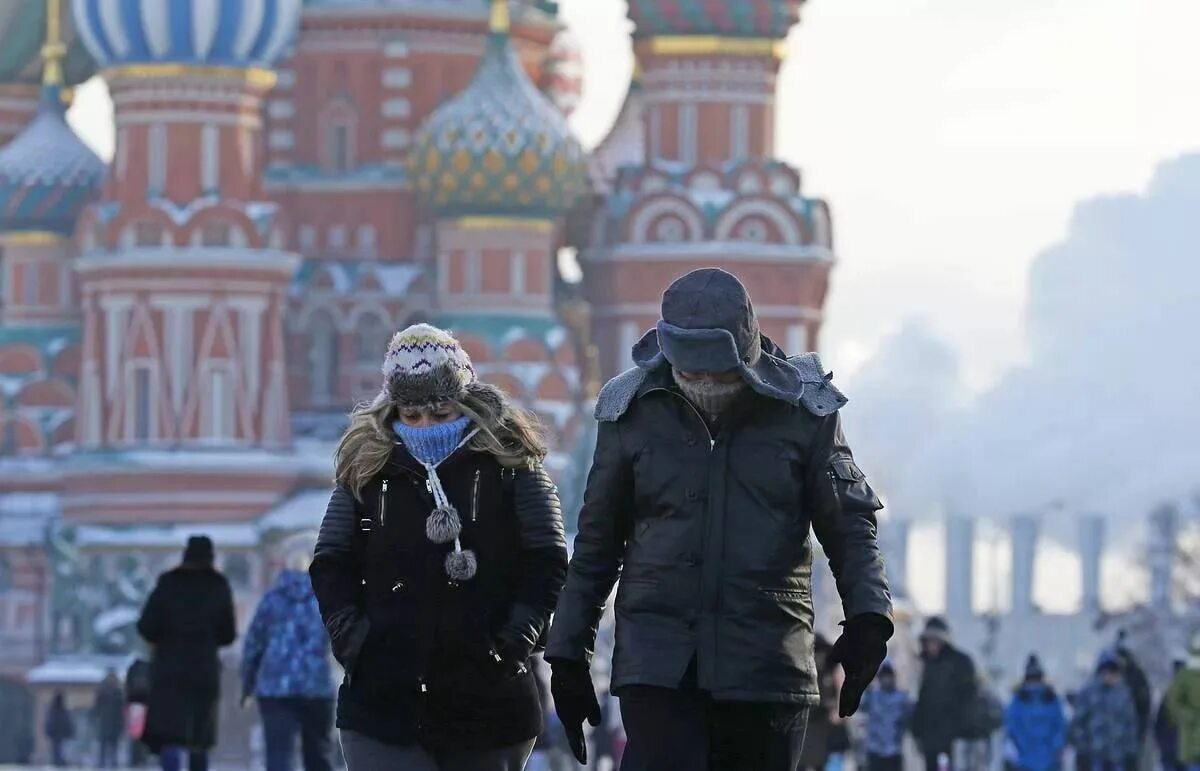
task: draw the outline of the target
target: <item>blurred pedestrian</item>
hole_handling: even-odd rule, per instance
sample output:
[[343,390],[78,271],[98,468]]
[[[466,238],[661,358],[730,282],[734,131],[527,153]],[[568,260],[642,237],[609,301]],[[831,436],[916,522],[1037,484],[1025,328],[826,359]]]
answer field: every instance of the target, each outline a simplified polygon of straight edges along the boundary
[[63,767],[67,765],[65,750],[66,743],[74,738],[75,732],[73,721],[65,703],[65,694],[61,691],[56,691],[53,696],[47,711],[44,724],[44,733],[51,747],[52,764],[57,767]]
[[1078,695],[1069,730],[1069,741],[1076,751],[1076,768],[1080,771],[1134,771],[1139,749],[1137,713],[1132,695],[1124,680],[1120,661],[1114,651],[1105,651],[1100,658],[1094,678]]
[[589,670],[599,621],[617,578],[616,641],[610,689],[619,696],[627,741],[622,771],[747,768],[765,771],[797,767],[807,713],[819,699],[813,661],[812,532],[823,547],[839,587],[846,622],[829,658],[846,672],[838,709],[843,716],[853,714],[884,657],[893,630],[891,600],[876,537],[876,512],[883,506],[854,459],[842,431],[839,410],[846,401],[813,353],[790,357],[763,333],[746,288],[730,272],[706,267],[673,281],[662,297],[661,320],[631,349],[636,366],[605,385],[597,401],[598,435],[569,573],[554,619],[547,652],[557,710],[579,761],[586,761],[583,723],[598,724],[600,712]]
[[288,557],[287,565],[260,602],[244,639],[242,662],[243,703],[252,696],[257,700],[263,727],[266,750],[266,771],[291,771],[298,736],[305,771],[330,771],[332,762],[333,686],[329,657],[329,639],[323,624],[307,570],[311,552],[298,550]]
[[1128,688],[1133,699],[1137,716],[1137,731],[1140,745],[1145,739],[1149,730],[1152,705],[1152,689],[1148,678],[1126,641],[1127,635],[1123,629],[1118,636],[1114,652],[1121,667],[1122,677]]
[[209,749],[216,745],[220,672],[219,649],[232,643],[236,637],[236,622],[232,593],[227,579],[214,568],[215,556],[212,540],[205,536],[189,537],[181,565],[160,575],[136,625],[141,636],[153,647],[151,685],[142,740],[159,757],[163,771],[180,771],[185,765],[191,771],[207,771]]
[[1026,664],[1024,678],[1005,711],[1004,720],[1007,743],[1012,747],[1012,756],[1006,759],[1013,770],[1026,771],[1058,771],[1061,767],[1062,754],[1066,744],[1067,723],[1063,703],[1053,688],[1046,682],[1044,671],[1036,655],[1030,655]]
[[1200,769],[1200,635],[1196,635],[1189,647],[1187,664],[1176,673],[1164,700],[1169,711],[1170,718],[1177,730],[1177,756],[1178,764],[1189,771]]
[[918,696],[911,723],[911,731],[924,757],[926,771],[938,771],[938,755],[955,756],[955,743],[969,738],[973,730],[972,724],[978,696],[978,685],[974,665],[969,656],[952,645],[949,625],[941,617],[932,617],[927,622],[920,636],[923,669]]
[[836,712],[838,695],[835,674],[835,666],[828,660],[833,648],[822,633],[815,633],[813,646],[815,667],[817,675],[816,684],[819,695],[819,702],[807,711],[804,744],[799,754],[797,768],[803,771],[824,771],[830,756],[830,743],[833,716]]
[[[1179,730],[1170,713],[1169,690],[1161,702],[1155,718],[1154,731],[1155,740],[1158,747],[1161,771],[1182,771],[1183,767],[1179,754]],[[1186,667],[1185,662],[1177,660],[1173,666],[1173,680]]]
[[336,453],[336,486],[325,514],[310,572],[324,621],[347,675],[339,695],[338,716],[343,752],[350,771],[452,769],[516,771],[524,767],[543,723],[537,689],[529,663],[547,625],[566,573],[567,556],[558,493],[542,463],[547,451],[535,419],[495,387],[479,381],[467,352],[447,331],[418,324],[395,335],[386,352],[383,389],[373,401],[355,409]]
[[125,697],[123,688],[117,672],[113,669],[109,669],[98,687],[92,711],[93,720],[99,745],[98,769],[114,769],[118,767],[118,750],[125,731]]
[[876,677],[876,685],[870,689],[864,697],[862,709],[866,717],[866,729],[865,750],[867,757],[868,771],[903,771],[903,744],[905,732],[911,715],[912,703],[908,693],[898,687],[895,669],[891,662],[885,661]]

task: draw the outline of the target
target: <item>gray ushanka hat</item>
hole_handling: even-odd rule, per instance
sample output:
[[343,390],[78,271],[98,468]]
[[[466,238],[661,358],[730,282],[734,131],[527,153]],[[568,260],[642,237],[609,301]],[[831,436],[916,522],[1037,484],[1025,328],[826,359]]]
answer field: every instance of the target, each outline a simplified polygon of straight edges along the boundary
[[735,276],[719,268],[705,268],[691,272],[673,282],[663,294],[661,320],[642,337],[633,349],[633,361],[642,369],[655,369],[666,362],[680,371],[714,373],[738,371],[751,389],[767,397],[795,403],[799,400],[804,388],[802,376],[796,367],[775,353],[779,349],[763,336],[747,290]]

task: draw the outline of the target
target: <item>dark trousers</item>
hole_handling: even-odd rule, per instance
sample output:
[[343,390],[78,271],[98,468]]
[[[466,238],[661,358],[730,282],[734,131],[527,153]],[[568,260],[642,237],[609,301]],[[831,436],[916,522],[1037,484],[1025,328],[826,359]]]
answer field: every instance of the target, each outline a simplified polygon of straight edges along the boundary
[[430,752],[419,746],[397,746],[385,744],[369,737],[349,730],[341,730],[342,748],[348,771],[522,771],[533,750],[534,739],[515,746],[486,751],[446,751]]
[[868,771],[903,771],[903,755],[886,756],[870,754],[868,756]]
[[111,738],[101,738],[99,742],[99,749],[98,768],[103,769],[114,769],[118,767],[118,755],[119,739]]
[[627,742],[621,765],[622,771],[662,771],[667,768],[694,771],[797,771],[804,741],[808,707],[792,704],[716,701],[707,693],[692,689],[675,689],[647,686],[628,686],[620,691],[620,706]]
[[65,740],[59,739],[52,739],[51,744],[52,764],[57,767],[65,767],[67,764],[65,758],[64,750]]
[[191,750],[178,746],[164,746],[160,753],[160,760],[162,771],[183,771],[186,762],[187,771],[208,771],[208,750]]
[[297,735],[300,739],[304,771],[330,771],[332,764],[331,756],[334,703],[332,699],[322,698],[261,698],[258,702],[262,719],[266,749],[266,771],[291,771]]

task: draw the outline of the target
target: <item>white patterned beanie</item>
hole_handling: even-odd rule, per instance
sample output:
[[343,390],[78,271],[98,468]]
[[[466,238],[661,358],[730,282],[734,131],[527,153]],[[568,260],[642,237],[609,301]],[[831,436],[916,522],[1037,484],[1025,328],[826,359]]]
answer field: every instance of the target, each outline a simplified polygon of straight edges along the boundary
[[427,324],[416,324],[395,334],[390,342],[383,364],[384,388],[391,400],[403,407],[433,407],[454,402],[460,399],[477,380],[470,358],[461,345],[450,333]]

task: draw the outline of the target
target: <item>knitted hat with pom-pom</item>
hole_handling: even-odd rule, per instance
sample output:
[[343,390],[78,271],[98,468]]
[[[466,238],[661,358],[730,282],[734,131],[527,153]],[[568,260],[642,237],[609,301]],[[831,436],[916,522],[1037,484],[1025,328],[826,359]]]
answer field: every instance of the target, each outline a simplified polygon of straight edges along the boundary
[[427,324],[416,324],[395,334],[389,344],[383,364],[384,388],[393,401],[404,407],[426,407],[447,404],[460,399],[477,379],[470,357],[455,338],[450,333]]

